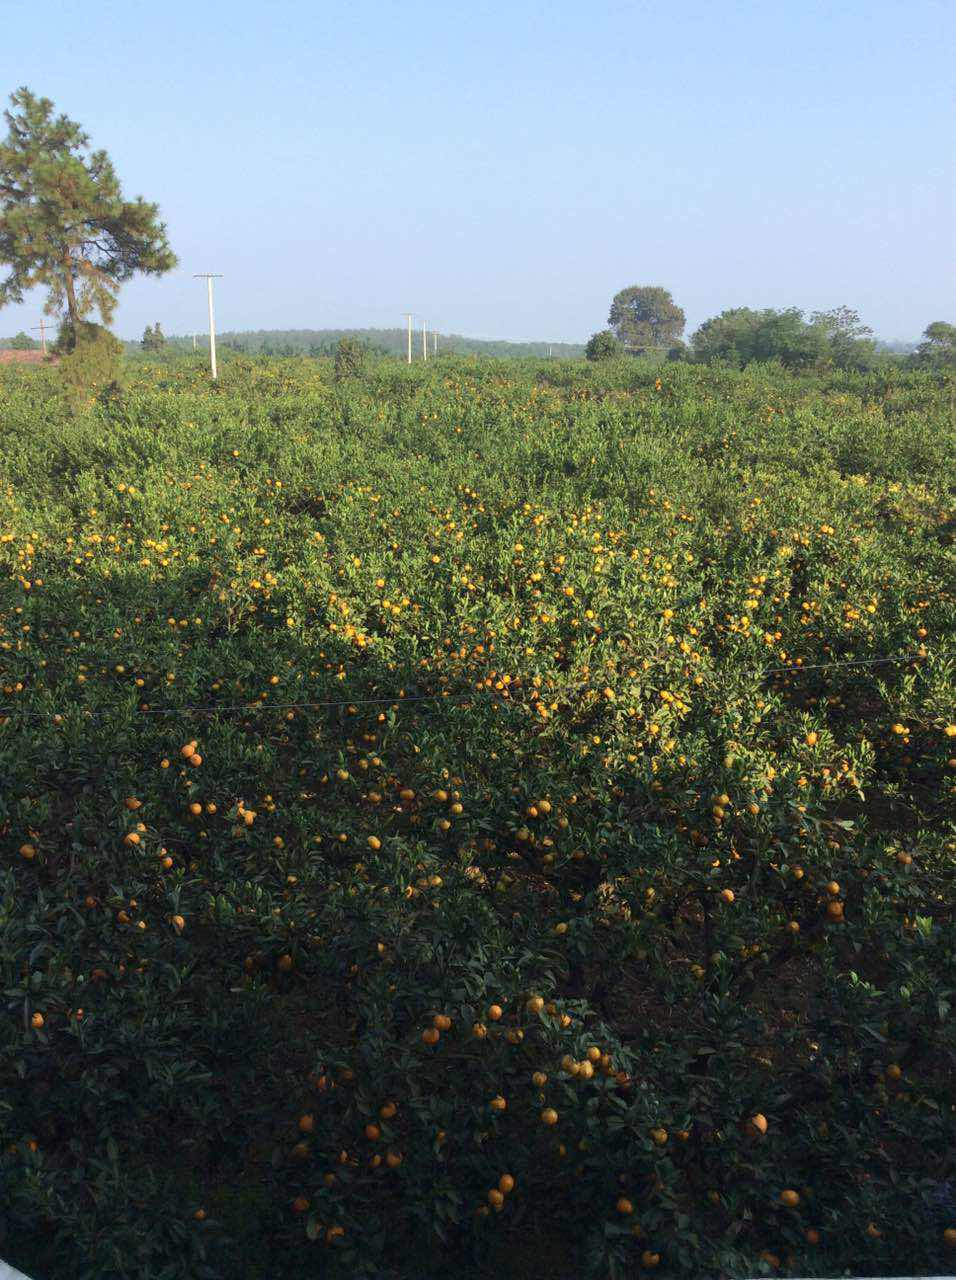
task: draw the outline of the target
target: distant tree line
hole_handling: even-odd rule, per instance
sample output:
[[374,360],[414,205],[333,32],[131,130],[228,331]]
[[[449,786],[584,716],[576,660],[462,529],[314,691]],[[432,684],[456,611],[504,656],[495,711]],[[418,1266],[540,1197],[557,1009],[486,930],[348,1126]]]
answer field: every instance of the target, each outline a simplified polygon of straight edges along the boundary
[[[731,308],[704,322],[692,335],[688,346],[681,340],[686,316],[667,290],[659,286],[632,286],[619,291],[612,300],[607,328],[592,335],[584,351],[589,360],[604,360],[628,354],[708,363],[719,361],[739,368],[751,363],[774,361],[794,371],[831,367],[859,371],[873,367],[880,358],[893,358],[884,344],[882,350],[855,310],[845,306],[806,315],[799,308],[771,309]],[[926,327],[921,344],[906,357],[907,363],[920,367],[945,368],[956,367],[956,326],[938,320]]]
[[[369,354],[405,357],[407,350],[407,329],[397,327],[389,329],[357,329],[353,328],[240,331],[225,331],[218,335],[217,342],[221,348],[248,355],[335,357],[341,339],[353,339],[363,344]],[[535,342],[512,342],[475,339],[459,335],[440,333],[438,337],[438,354],[479,355],[498,357],[578,358],[584,354],[584,344]],[[168,346],[176,348],[192,348],[192,337],[180,335],[166,338]],[[421,332],[413,333],[413,358],[421,359]],[[433,359],[433,333],[428,334],[428,357]]]

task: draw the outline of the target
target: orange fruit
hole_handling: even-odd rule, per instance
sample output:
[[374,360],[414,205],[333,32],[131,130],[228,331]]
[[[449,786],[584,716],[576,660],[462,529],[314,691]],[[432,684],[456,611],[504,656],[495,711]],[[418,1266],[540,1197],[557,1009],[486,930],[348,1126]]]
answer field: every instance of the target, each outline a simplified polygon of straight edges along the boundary
[[442,1014],[436,1014],[433,1018],[433,1025],[440,1031],[446,1031],[450,1029],[452,1024],[451,1019],[448,1015]]
[[314,1115],[307,1113],[300,1116],[298,1122],[298,1127],[302,1133],[311,1133],[314,1129]]
[[499,1189],[494,1188],[488,1191],[487,1196],[488,1201],[494,1208],[499,1209],[504,1205],[504,1196]]
[[377,1141],[381,1136],[381,1131],[378,1125],[370,1123],[365,1126],[364,1133],[366,1138],[370,1141]]
[[640,1261],[642,1266],[647,1269],[654,1269],[660,1264],[660,1255],[650,1250],[646,1250],[642,1252]]
[[501,1006],[497,1004],[493,1004],[489,1006],[488,1015],[489,1020],[494,1021],[500,1020],[503,1015],[503,1010]]
[[545,1108],[540,1115],[542,1122],[547,1126],[554,1126],[558,1120],[558,1114],[556,1110],[552,1108]]
[[800,1202],[800,1196],[797,1191],[790,1189],[786,1189],[781,1192],[779,1197],[780,1203],[786,1207],[795,1208]]
[[31,1028],[39,1030],[44,1026],[44,1017],[40,1012],[35,1012],[31,1017]]
[[385,1120],[391,1119],[397,1113],[397,1105],[393,1102],[389,1102],[380,1107],[379,1112],[380,1117]]
[[515,1180],[513,1176],[509,1174],[504,1174],[499,1178],[498,1189],[504,1194],[509,1194],[514,1190],[515,1184]]
[[302,1195],[300,1195],[293,1200],[292,1205],[292,1211],[296,1213],[302,1213],[307,1211],[310,1206],[310,1202],[308,1198]]
[[278,969],[282,972],[290,972],[294,966],[294,962],[293,957],[287,953],[279,957],[277,964]]
[[625,1197],[620,1197],[616,1203],[616,1208],[618,1213],[625,1216],[632,1214],[635,1209],[631,1200]]
[[185,918],[181,915],[173,915],[171,918],[171,922],[174,928],[180,933],[185,927],[186,923]]
[[35,846],[29,843],[25,843],[19,847],[19,852],[22,857],[27,860],[32,860],[36,855],[36,850]]
[[815,1247],[820,1241],[820,1233],[815,1229],[810,1228],[805,1233],[805,1237],[808,1244]]
[[943,1233],[944,1243],[950,1248],[956,1249],[956,1227],[945,1228]]
[[826,913],[829,919],[834,922],[842,920],[844,915],[844,910],[842,902],[834,899],[827,904]]
[[903,1072],[899,1065],[895,1063],[891,1063],[886,1067],[885,1072],[886,1078],[895,1081],[897,1081],[901,1079]]
[[720,896],[723,902],[730,904],[734,902],[735,896],[733,890],[726,888],[720,892]]
[[761,1113],[756,1113],[748,1120],[748,1132],[754,1137],[759,1137],[767,1133],[768,1123],[766,1117]]
[[437,1028],[431,1027],[424,1030],[421,1036],[422,1041],[427,1045],[436,1045],[440,1039],[440,1033]]

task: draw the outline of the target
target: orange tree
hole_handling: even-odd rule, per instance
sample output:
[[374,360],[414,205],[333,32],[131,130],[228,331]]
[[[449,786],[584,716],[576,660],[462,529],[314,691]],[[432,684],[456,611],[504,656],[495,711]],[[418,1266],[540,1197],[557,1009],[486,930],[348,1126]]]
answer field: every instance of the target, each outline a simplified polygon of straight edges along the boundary
[[215,389],[189,361],[132,371],[124,393],[68,421],[49,373],[5,375],[0,523],[0,967],[5,1013],[0,1048],[2,1256],[47,1276],[442,1275],[450,1257],[469,1273],[821,1274],[942,1270],[956,1223],[953,1167],[953,765],[948,388],[930,374],[819,378],[643,366],[446,361],[426,371],[383,362],[343,382],[326,362],[233,361]]

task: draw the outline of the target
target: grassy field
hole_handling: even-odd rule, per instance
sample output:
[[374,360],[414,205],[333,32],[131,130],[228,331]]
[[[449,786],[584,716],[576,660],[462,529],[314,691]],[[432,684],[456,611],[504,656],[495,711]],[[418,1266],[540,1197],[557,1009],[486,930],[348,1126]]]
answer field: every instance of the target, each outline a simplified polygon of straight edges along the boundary
[[412,368],[381,361],[360,378],[335,380],[330,361],[229,361],[214,388],[198,365],[135,366],[125,390],[68,417],[51,371],[3,370],[0,388],[0,1255],[41,1280],[477,1276],[748,1276],[943,1273],[956,1257],[954,773],[953,393],[941,378],[915,373],[800,378],[773,371],[444,359]]

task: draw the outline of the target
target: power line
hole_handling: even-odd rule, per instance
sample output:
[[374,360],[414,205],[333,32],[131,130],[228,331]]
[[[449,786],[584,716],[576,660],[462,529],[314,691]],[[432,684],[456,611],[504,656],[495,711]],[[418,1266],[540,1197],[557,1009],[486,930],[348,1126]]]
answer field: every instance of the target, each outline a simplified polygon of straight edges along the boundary
[[761,674],[766,675],[778,673],[799,674],[806,671],[830,669],[840,667],[870,666],[884,664],[891,664],[924,659],[927,655],[923,653],[914,653],[895,657],[883,657],[871,659],[836,661],[828,663],[774,667],[765,669]]
[[[153,716],[241,712],[336,709],[365,705],[397,705],[433,701],[441,701],[453,706],[471,702],[480,694],[488,694],[489,690],[483,685],[466,694],[450,695],[447,691],[425,694],[410,694],[400,693],[367,698],[287,703],[270,703],[259,700],[251,703],[192,705],[183,707],[139,708],[135,714]],[[763,668],[755,673],[760,677],[781,673],[797,675],[812,671],[851,667],[865,667],[925,660],[928,655],[923,653],[913,653],[894,657],[839,661],[801,666]],[[592,687],[590,680],[563,690],[547,690],[553,696],[567,697]],[[23,712],[24,717],[32,719],[51,719],[57,712]],[[8,717],[21,709],[14,707],[0,708],[0,716]],[[101,719],[108,713],[87,713],[88,718]],[[511,698],[497,698],[499,702],[517,705]]]

